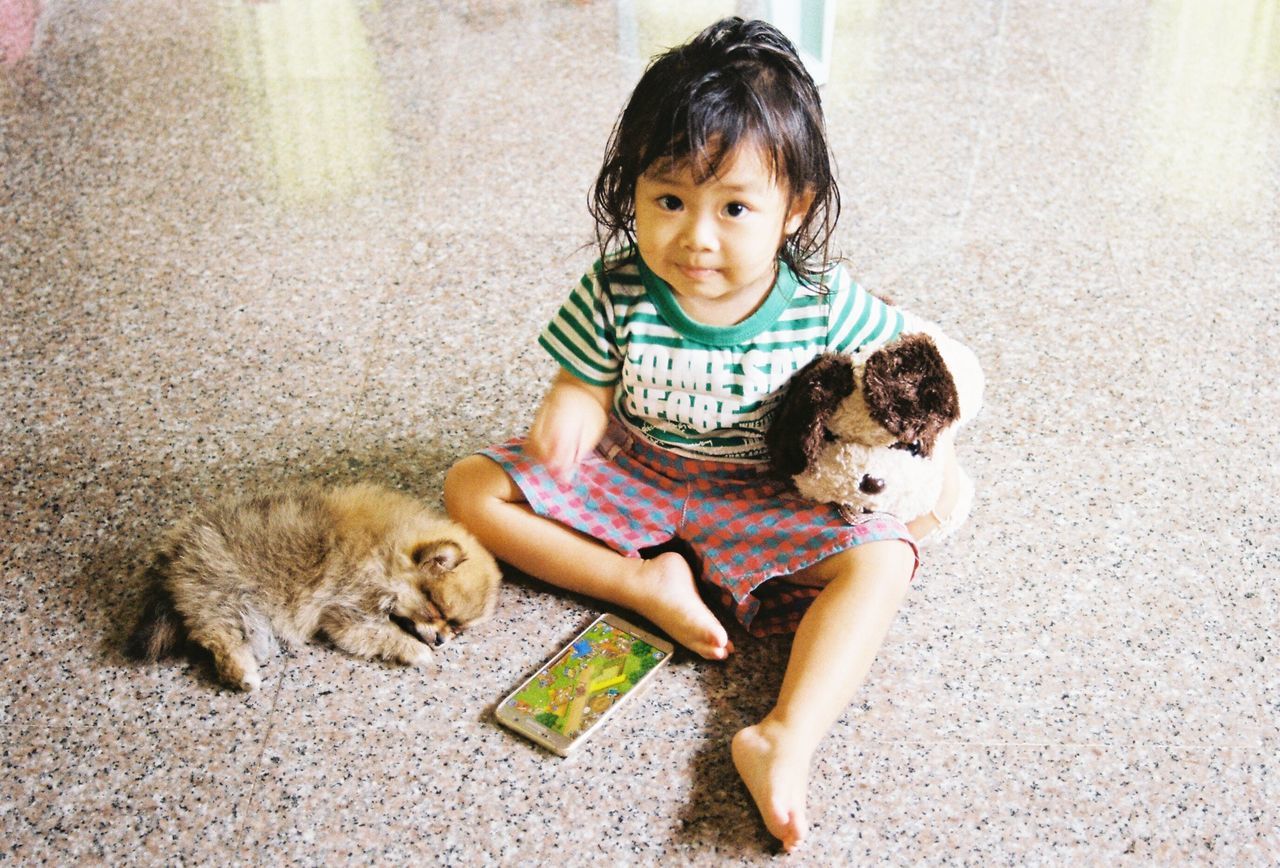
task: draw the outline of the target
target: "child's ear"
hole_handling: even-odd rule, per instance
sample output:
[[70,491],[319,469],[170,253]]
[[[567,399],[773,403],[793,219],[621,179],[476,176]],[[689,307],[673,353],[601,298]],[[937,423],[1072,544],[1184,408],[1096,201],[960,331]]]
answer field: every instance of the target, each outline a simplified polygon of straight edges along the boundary
[[790,204],[790,209],[784,225],[784,235],[789,236],[793,234],[800,228],[814,201],[815,196],[813,190],[807,190],[800,195],[793,198]]

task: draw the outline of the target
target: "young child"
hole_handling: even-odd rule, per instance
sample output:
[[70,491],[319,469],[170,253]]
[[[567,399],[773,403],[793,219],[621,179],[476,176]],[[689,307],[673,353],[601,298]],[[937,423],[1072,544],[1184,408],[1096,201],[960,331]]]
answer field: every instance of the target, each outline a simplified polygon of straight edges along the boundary
[[[763,436],[789,377],[819,353],[877,347],[898,335],[905,315],[874,299],[827,259],[827,246],[839,209],[818,92],[787,39],[767,23],[723,19],[653,62],[638,84],[613,133],[592,200],[602,256],[539,338],[561,365],[526,438],[463,459],[450,471],[445,488],[446,509],[500,558],[549,583],[635,610],[705,659],[723,659],[734,650],[727,631],[699,595],[694,568],[752,634],[796,630],[793,648],[776,705],[761,722],[734,735],[732,757],[769,830],[789,850],[800,844],[806,832],[805,801],[811,760],[820,742],[861,686],[916,567],[914,539],[937,521],[929,514],[907,525],[882,514],[850,526],[832,506],[804,501],[769,474]],[[948,515],[959,471],[949,456],[948,484],[934,513]],[[677,537],[691,550],[696,563],[673,551],[649,551]]]

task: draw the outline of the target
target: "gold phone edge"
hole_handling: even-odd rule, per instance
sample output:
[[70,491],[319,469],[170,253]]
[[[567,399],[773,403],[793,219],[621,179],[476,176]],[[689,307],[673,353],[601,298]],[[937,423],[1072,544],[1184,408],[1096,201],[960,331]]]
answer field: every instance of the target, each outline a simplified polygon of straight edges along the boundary
[[[523,681],[500,701],[494,711],[494,717],[502,725],[557,755],[566,757],[586,740],[621,707],[646,692],[656,674],[674,656],[674,645],[668,640],[638,626],[615,614],[606,612],[596,617],[572,639],[549,657]],[[508,717],[503,714],[507,703],[523,690],[570,647],[588,633],[593,627],[602,622],[628,633],[646,642],[664,653],[663,658],[618,702],[613,705],[588,728],[571,739],[549,732],[539,725],[536,729],[526,724],[525,717]]]

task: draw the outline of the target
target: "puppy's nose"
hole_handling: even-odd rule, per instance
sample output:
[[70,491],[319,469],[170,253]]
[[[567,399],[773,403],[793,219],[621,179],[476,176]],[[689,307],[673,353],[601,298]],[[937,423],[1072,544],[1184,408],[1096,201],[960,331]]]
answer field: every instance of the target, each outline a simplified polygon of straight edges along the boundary
[[859,490],[866,494],[878,494],[884,490],[885,484],[883,480],[867,474],[860,480]]
[[442,632],[438,631],[435,636],[434,640],[434,644],[437,648],[442,645],[447,641],[448,637]]

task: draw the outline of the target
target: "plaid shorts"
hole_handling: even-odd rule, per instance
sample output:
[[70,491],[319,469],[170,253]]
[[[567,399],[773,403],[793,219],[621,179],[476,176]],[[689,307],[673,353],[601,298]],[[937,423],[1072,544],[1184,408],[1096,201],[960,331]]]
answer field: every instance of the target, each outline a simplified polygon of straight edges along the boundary
[[771,477],[765,465],[688,458],[648,443],[614,418],[598,448],[578,466],[573,482],[562,485],[538,462],[525,454],[521,439],[480,451],[502,467],[522,492],[533,512],[586,534],[628,557],[639,557],[646,550],[679,540],[701,580],[717,588],[722,602],[752,635],[793,632],[820,588],[791,583],[783,578],[863,542],[901,539],[916,549],[913,538],[901,520],[886,514],[871,514],[850,525],[833,506],[807,501],[788,489],[786,481]]

